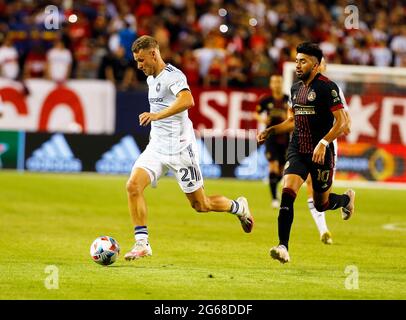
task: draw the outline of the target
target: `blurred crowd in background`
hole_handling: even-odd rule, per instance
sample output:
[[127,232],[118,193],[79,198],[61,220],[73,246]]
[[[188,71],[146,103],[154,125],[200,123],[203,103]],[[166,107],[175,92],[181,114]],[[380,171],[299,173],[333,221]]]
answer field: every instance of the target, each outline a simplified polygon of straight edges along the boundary
[[[145,75],[137,70],[132,56],[131,45],[136,38],[146,34],[154,36],[159,42],[163,59],[182,69],[186,75],[191,86],[198,85],[209,87],[267,87],[270,74],[281,74],[284,61],[294,61],[296,45],[303,41],[317,42],[323,50],[327,63],[401,67],[406,67],[406,1],[380,1],[266,0],[99,0],[80,1],[64,0],[57,1],[25,0],[10,1],[0,0],[0,58],[1,76],[12,79],[45,78],[61,82],[67,79],[108,79],[114,82],[118,90],[129,90],[145,86]],[[49,5],[54,5],[58,10],[57,29],[47,29],[44,22],[50,19],[49,13],[55,13]],[[346,28],[346,23],[352,25],[358,28]],[[350,20],[358,14],[359,20]]]

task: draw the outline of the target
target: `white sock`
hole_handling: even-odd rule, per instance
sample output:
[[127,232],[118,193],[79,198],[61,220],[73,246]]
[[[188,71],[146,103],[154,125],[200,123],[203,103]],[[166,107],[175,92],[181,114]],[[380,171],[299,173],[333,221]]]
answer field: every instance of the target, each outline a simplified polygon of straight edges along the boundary
[[148,243],[148,231],[147,226],[137,226],[135,227],[134,228],[134,232],[135,240],[138,241],[146,240]]
[[307,202],[308,204],[308,206],[313,218],[321,235],[328,231],[325,218],[325,212],[320,212],[316,210],[314,206],[313,199],[311,198],[309,198]]
[[241,215],[243,213],[243,209],[244,209],[242,205],[241,205],[235,200],[231,200],[231,207],[230,212],[237,215]]

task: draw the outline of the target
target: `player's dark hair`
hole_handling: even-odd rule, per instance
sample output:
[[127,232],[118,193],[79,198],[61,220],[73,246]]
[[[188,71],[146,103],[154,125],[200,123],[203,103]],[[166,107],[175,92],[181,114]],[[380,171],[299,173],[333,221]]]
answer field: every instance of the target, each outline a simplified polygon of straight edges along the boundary
[[152,37],[147,35],[143,35],[134,41],[131,48],[132,52],[137,53],[141,50],[144,49],[159,48],[159,45],[156,39]]
[[318,61],[319,65],[323,57],[323,55],[322,51],[316,43],[306,42],[299,44],[296,49],[297,53],[302,53],[307,55],[316,57]]

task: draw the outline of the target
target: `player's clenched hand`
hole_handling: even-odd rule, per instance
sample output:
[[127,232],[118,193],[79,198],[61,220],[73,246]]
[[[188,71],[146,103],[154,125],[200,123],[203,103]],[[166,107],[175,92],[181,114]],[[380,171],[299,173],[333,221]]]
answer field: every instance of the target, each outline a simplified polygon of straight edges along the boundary
[[147,126],[151,121],[155,121],[158,120],[157,114],[153,113],[145,112],[140,115],[139,116],[139,124],[142,126]]
[[264,143],[269,136],[269,132],[267,129],[265,130],[259,134],[257,136],[257,140],[258,144],[260,144]]
[[314,162],[320,164],[324,164],[325,155],[326,151],[326,146],[320,143],[315,147],[312,158],[313,163]]

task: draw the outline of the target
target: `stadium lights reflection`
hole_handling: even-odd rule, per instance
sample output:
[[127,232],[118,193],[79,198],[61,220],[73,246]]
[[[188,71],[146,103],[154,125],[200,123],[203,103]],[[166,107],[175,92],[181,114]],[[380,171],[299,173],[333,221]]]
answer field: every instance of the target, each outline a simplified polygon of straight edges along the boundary
[[219,16],[224,17],[227,15],[227,10],[223,8],[220,8],[218,11]]
[[251,26],[255,27],[258,23],[257,19],[253,18],[252,18],[248,20],[250,21],[249,22],[250,26]]
[[228,30],[228,26],[224,24],[220,25],[219,29],[222,33],[226,33]]
[[74,23],[77,22],[78,18],[76,14],[71,14],[70,16],[69,14],[68,20],[70,23]]

